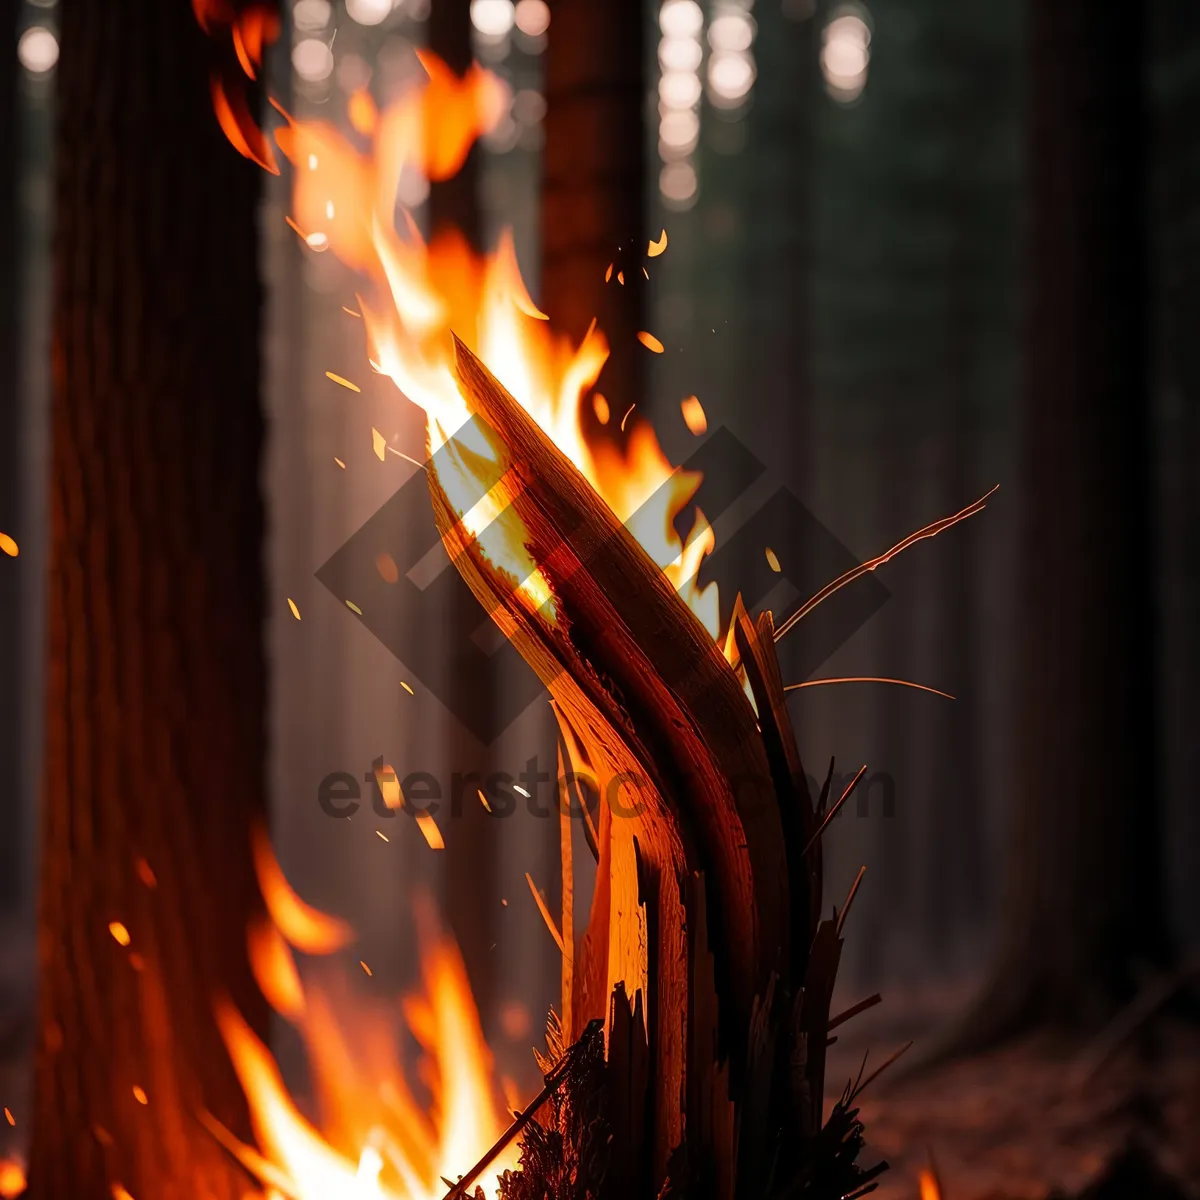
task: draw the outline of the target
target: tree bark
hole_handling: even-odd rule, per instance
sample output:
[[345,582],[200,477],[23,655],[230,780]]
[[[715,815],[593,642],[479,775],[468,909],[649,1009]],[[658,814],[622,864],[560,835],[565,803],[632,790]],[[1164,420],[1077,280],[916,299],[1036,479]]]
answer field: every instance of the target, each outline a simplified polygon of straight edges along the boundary
[[[643,399],[645,352],[635,338],[645,326],[645,280],[641,268],[645,251],[644,76],[644,11],[638,0],[555,0],[544,60],[546,111],[541,198],[542,305],[555,327],[579,341],[596,318],[613,351],[596,386],[617,418]],[[605,277],[610,262],[614,269],[608,282]]]
[[1160,798],[1157,794],[1149,472],[1150,420],[1145,163],[1145,75],[1140,8],[1100,8],[1081,0],[1027,6],[1029,66],[1027,311],[1023,446],[1025,483],[1020,596],[1024,612],[1018,688],[1017,792],[997,977],[975,1016],[974,1039],[986,1042],[1033,1021],[1095,1022],[1138,985],[1139,973],[1164,962],[1169,951],[1161,894]]
[[[474,788],[468,788],[447,830],[445,916],[461,951],[476,1002],[486,1025],[491,1022],[501,1007],[497,987],[497,903],[500,893],[498,864],[499,832],[490,815],[476,799]],[[431,184],[428,204],[432,236],[457,231],[477,253],[482,249],[483,232],[479,200],[481,146],[474,144],[456,175]],[[460,76],[473,62],[472,30],[469,0],[441,0],[431,6],[428,27],[428,45]],[[476,740],[452,715],[470,709],[475,701],[467,701],[461,709],[452,694],[447,705],[450,714],[447,747],[451,770],[466,772],[470,764],[466,760],[480,757]],[[456,631],[486,622],[467,586],[457,579],[452,601],[462,614],[449,619],[448,628]],[[477,693],[489,683],[468,670],[452,669],[448,674],[453,688]],[[485,760],[479,773],[485,779],[491,772]],[[452,656],[455,648],[449,645],[445,652]]]
[[[17,5],[10,0],[0,4],[0,25],[5,39],[4,64],[0,71],[0,153],[8,166],[0,191],[0,361],[3,365],[5,398],[0,407],[0,531],[21,543],[24,536],[20,454],[24,439],[24,420],[19,385],[18,321],[20,278],[18,254],[19,235],[20,133],[18,118],[19,65],[16,53]],[[19,562],[0,555],[0,700],[0,920],[21,906],[24,877],[20,854],[26,842],[21,763],[22,747],[22,675],[21,576]]]
[[[196,1121],[201,1108],[238,1131],[246,1127],[243,1097],[213,1019],[213,996],[225,992],[261,1033],[267,1018],[245,962],[246,927],[261,905],[250,856],[250,823],[263,815],[265,716],[263,509],[258,480],[262,439],[256,215],[260,169],[237,155],[221,134],[211,108],[208,70],[216,53],[186,3],[153,4],[132,18],[117,4],[64,5],[58,70],[57,217],[53,284],[49,637],[40,875],[39,998],[30,1194],[100,1200],[119,1183],[137,1198],[241,1197],[246,1178]],[[131,940],[123,948],[109,923],[119,921]]]

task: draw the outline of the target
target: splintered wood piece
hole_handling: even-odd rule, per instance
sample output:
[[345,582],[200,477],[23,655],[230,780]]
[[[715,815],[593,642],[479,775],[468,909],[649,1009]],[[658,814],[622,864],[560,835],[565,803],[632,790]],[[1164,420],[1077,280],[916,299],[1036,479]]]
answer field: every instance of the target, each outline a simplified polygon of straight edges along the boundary
[[[658,944],[650,949],[652,1000],[660,1014],[667,1004],[686,1011],[686,962],[679,962],[680,881],[694,869],[704,870],[718,928],[710,927],[723,1032],[736,1078],[745,1067],[745,1035],[757,996],[763,995],[773,971],[788,979],[789,927],[787,865],[772,777],[752,710],[723,656],[659,570],[572,464],[464,345],[455,340],[460,391],[476,416],[508,486],[513,525],[553,591],[553,603],[534,613],[511,579],[505,579],[463,528],[434,470],[428,472],[437,521],[449,554],[489,613],[501,608],[513,642],[550,689],[593,758],[605,758],[610,781],[626,774],[635,780],[618,815],[609,820],[611,885],[624,888],[621,849],[637,837],[643,860],[672,885],[657,889],[662,906],[674,895],[675,915],[657,914]],[[622,931],[609,923],[610,950]]]
[[636,993],[631,1004],[623,984],[618,984],[612,993],[608,1029],[609,1102],[607,1116],[611,1131],[609,1164],[599,1200],[627,1200],[632,1196],[648,1196],[656,1194],[651,1182],[647,1122],[646,1099],[653,1073],[647,1039],[642,992]]
[[764,746],[773,776],[780,812],[791,891],[792,944],[791,955],[793,976],[801,978],[820,914],[822,860],[819,849],[806,860],[805,849],[816,830],[816,821],[805,773],[789,717],[775,645],[773,621],[770,611],[762,612],[756,625],[748,616],[739,595],[735,605],[732,627],[740,666],[744,671],[757,707]]
[[713,1200],[734,1200],[734,1140],[735,1116],[729,1093],[728,1071],[718,1057],[718,1006],[713,973],[713,959],[708,947],[707,912],[704,877],[697,872],[685,884],[687,895],[686,907],[690,917],[687,931],[689,956],[692,964],[691,984],[688,998],[689,1038],[695,1049],[688,1059],[696,1065],[687,1076],[687,1109],[689,1138],[710,1149],[714,1174]]
[[829,1027],[830,1005],[840,957],[842,943],[834,919],[820,922],[813,945],[800,1008],[797,1033],[804,1037],[807,1051],[805,1063],[807,1093],[812,1102],[808,1113],[809,1125],[803,1132],[806,1137],[815,1137],[820,1129],[825,1078],[826,1040]]
[[564,1039],[569,1045],[574,1039],[572,1016],[572,994],[575,946],[574,927],[574,883],[570,794],[561,741],[557,755],[558,778],[563,792],[559,797],[559,818],[561,881],[561,934],[563,945],[561,964],[561,1007]]

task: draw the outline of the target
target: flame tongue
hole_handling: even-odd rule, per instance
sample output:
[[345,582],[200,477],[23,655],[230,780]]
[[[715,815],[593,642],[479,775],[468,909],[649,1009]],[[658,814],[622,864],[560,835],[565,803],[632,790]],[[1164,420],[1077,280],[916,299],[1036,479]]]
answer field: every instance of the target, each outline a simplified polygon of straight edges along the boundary
[[[453,942],[438,931],[429,905],[417,904],[421,952],[421,990],[400,1005],[364,1001],[337,972],[325,971],[319,981],[288,989],[284,1005],[273,988],[264,989],[275,1008],[298,1027],[308,1053],[320,1126],[304,1115],[288,1093],[272,1055],[227,1000],[216,1004],[217,1021],[249,1103],[258,1150],[241,1145],[210,1119],[210,1126],[267,1188],[301,1200],[376,1197],[380,1200],[440,1200],[446,1189],[444,1178],[456,1179],[493,1145],[508,1122],[461,958]],[[286,955],[288,978],[298,979],[286,943],[288,930],[272,924],[279,937],[251,939],[251,957],[259,980],[280,970],[279,955]],[[404,1061],[398,1034],[401,1023],[421,1049],[421,1097],[398,1065]],[[495,1176],[516,1165],[518,1148],[509,1147],[481,1183],[489,1194],[495,1190]],[[286,887],[270,853],[260,840],[256,845],[261,877]]]
[[[531,298],[519,270],[511,234],[504,233],[493,252],[480,257],[452,230],[425,244],[410,213],[395,202],[405,176],[416,171],[438,180],[456,171],[474,138],[491,128],[504,110],[504,84],[476,66],[460,81],[434,55],[421,55],[430,81],[407,91],[370,121],[360,120],[357,144],[329,123],[289,118],[274,136],[295,171],[295,224],[311,246],[330,251],[364,278],[361,304],[371,365],[426,412],[428,451],[435,454],[471,417],[456,384],[451,330],[478,355],[632,531],[714,636],[718,637],[716,588],[697,589],[695,571],[713,544],[711,528],[701,517],[684,545],[672,526],[694,494],[701,477],[673,470],[648,423],[633,415],[623,447],[587,437],[581,411],[610,353],[603,333],[593,328],[578,346],[554,332]],[[493,448],[471,445],[476,458],[463,455],[455,467],[461,479],[444,481],[449,497],[464,517],[493,485],[499,458]],[[521,580],[531,604],[544,605],[548,593],[514,526],[486,548],[495,566]],[[476,537],[487,523],[483,509],[465,527]],[[618,412],[627,410],[620,397],[609,397]]]

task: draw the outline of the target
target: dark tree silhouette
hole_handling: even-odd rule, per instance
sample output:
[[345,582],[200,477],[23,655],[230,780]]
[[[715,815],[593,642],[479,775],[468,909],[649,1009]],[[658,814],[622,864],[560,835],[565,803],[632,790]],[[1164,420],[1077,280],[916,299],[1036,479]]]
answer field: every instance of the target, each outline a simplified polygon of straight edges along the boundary
[[[547,103],[541,196],[542,306],[555,326],[579,340],[596,317],[613,351],[597,386],[619,415],[642,398],[645,352],[636,341],[636,333],[644,327],[644,280],[641,270],[645,248],[644,85],[644,12],[637,0],[555,0],[545,56],[545,94]],[[615,262],[613,279],[605,283],[606,266]],[[616,271],[623,273],[624,285],[618,285]]]
[[1062,0],[1028,5],[1027,197],[1029,226],[1023,412],[1024,516],[1022,525],[1015,816],[996,977],[975,1013],[969,1037],[985,1043],[1034,1021],[1086,1024],[1100,1019],[1138,987],[1144,972],[1166,962],[1170,950],[1161,896],[1160,802],[1155,775],[1154,615],[1151,602],[1150,445],[1143,9]]
[[[20,144],[18,117],[18,63],[16,51],[17,5],[11,0],[0,3],[0,25],[4,38],[4,61],[0,71],[0,153],[9,167],[0,186],[0,361],[3,365],[5,399],[0,405],[0,529],[20,543],[23,535],[20,456],[22,441],[23,412],[18,393],[18,199]],[[18,905],[21,881],[20,852],[25,841],[20,788],[21,724],[21,576],[16,564],[0,553],[0,687],[0,917]]]
[[[261,906],[250,857],[249,827],[263,813],[265,676],[259,321],[256,215],[262,173],[225,142],[210,107],[209,71],[215,52],[186,3],[155,4],[133,15],[107,3],[64,5],[58,78],[56,241],[54,247],[47,706],[40,865],[39,996],[30,1182],[32,1195],[108,1198],[116,1181],[139,1198],[241,1197],[247,1180],[196,1118],[202,1109],[243,1131],[246,1107],[213,1018],[213,996],[225,991],[254,1027],[265,1028],[265,1009],[252,984],[244,951],[247,922]],[[124,948],[109,927],[119,921],[132,940]]]

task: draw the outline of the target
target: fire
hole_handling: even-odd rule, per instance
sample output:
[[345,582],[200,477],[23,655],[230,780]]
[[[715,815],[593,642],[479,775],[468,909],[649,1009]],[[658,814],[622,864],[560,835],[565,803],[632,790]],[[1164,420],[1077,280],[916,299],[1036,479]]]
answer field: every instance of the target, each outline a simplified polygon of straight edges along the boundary
[[[298,1200],[439,1200],[448,1189],[445,1180],[455,1180],[481,1159],[509,1123],[461,958],[453,941],[438,931],[429,906],[417,904],[421,973],[421,990],[399,1003],[365,1001],[353,991],[346,976],[330,970],[302,984],[293,958],[288,930],[270,921],[252,928],[248,945],[256,979],[274,1009],[297,1028],[305,1045],[312,1072],[317,1122],[302,1112],[287,1090],[272,1055],[227,999],[217,1002],[217,1021],[249,1104],[257,1148],[242,1145],[209,1116],[205,1123],[267,1189]],[[405,1060],[397,1028],[401,1022],[422,1053],[418,1075],[427,1095],[419,1096],[399,1065]],[[492,1195],[496,1175],[516,1166],[518,1149],[514,1144],[498,1157],[480,1183]],[[260,876],[278,885],[283,878],[268,849],[257,843]]]
[[[529,295],[508,232],[488,254],[476,254],[455,230],[441,230],[428,242],[398,198],[407,174],[442,180],[456,173],[474,141],[501,120],[508,102],[507,86],[476,64],[460,79],[432,54],[419,56],[428,78],[380,109],[365,92],[350,97],[348,134],[327,121],[297,119],[272,101],[282,120],[270,134],[251,119],[244,93],[275,30],[255,6],[237,12],[228,0],[193,0],[199,20],[213,36],[229,36],[245,78],[213,75],[214,114],[236,150],[268,170],[277,171],[275,146],[293,170],[293,210],[287,222],[313,252],[331,252],[362,279],[355,307],[345,311],[364,323],[367,362],[426,414],[426,454],[438,454],[437,475],[466,532],[496,570],[515,580],[522,601],[549,621],[557,620],[552,584],[527,550],[528,536],[510,504],[521,482],[475,425],[457,386],[452,333],[476,353],[628,527],[713,637],[720,641],[717,586],[698,587],[695,574],[714,544],[713,530],[698,509],[685,539],[674,526],[697,492],[701,476],[674,469],[631,397],[591,395],[610,351],[596,323],[579,344],[557,333]],[[436,1200],[496,1142],[508,1123],[458,949],[421,915],[422,992],[401,1008],[406,1029],[424,1053],[421,1081],[427,1095],[418,1098],[403,1071],[396,1012],[385,1005],[364,1005],[346,980],[301,977],[292,951],[331,956],[350,944],[351,931],[307,905],[291,890],[262,835],[255,838],[255,860],[270,919],[247,932],[255,979],[272,1007],[301,1032],[312,1065],[317,1113],[305,1113],[287,1091],[273,1057],[228,1000],[218,1003],[217,1020],[250,1106],[257,1148],[241,1144],[210,1118],[209,1127],[270,1192],[300,1200],[347,1196],[375,1200]],[[494,1193],[494,1176],[517,1163],[515,1142],[490,1164],[481,1186]],[[619,430],[589,439],[585,417],[622,413]],[[637,336],[648,352],[663,353],[662,342],[645,330]],[[377,456],[384,462],[391,447],[372,429]],[[666,231],[645,252],[652,258],[666,251]],[[329,380],[354,393],[358,385],[331,371]],[[432,848],[442,843],[436,826],[422,829]]]
[[[369,96],[355,93],[348,110],[351,135],[324,120],[301,120],[284,112],[273,139],[293,169],[293,212],[288,221],[311,249],[333,253],[363,279],[356,315],[364,320],[369,364],[426,413],[427,452],[448,451],[438,461],[439,476],[467,531],[497,569],[519,581],[518,594],[549,620],[556,619],[551,586],[525,547],[524,529],[511,511],[496,521],[513,494],[495,451],[482,437],[463,428],[471,415],[456,385],[451,331],[473,350],[631,529],[716,640],[720,638],[716,586],[697,587],[695,570],[714,546],[711,526],[699,515],[686,539],[680,539],[673,524],[699,487],[699,475],[675,472],[648,423],[639,416],[621,423],[622,443],[587,437],[583,413],[594,410],[590,393],[610,353],[604,333],[594,326],[578,346],[556,332],[529,296],[507,231],[491,252],[478,256],[455,231],[441,231],[427,244],[409,211],[397,202],[407,172],[440,181],[455,174],[476,138],[492,129],[507,109],[507,85],[475,64],[460,79],[433,54],[418,55],[428,77],[378,111]],[[228,94],[216,100],[218,118],[237,149],[274,170],[265,132],[247,128],[243,112],[230,116]],[[623,396],[596,398],[595,412],[630,408]],[[231,24],[234,34],[261,52],[261,34],[248,38],[244,18]],[[652,333],[637,335],[647,349],[660,354],[664,346]],[[646,252],[655,257],[667,248],[666,231]],[[220,7],[219,0],[196,0],[200,10]]]
[[920,1200],[942,1200],[942,1193],[936,1176],[931,1168],[922,1168],[919,1177],[919,1184]]

